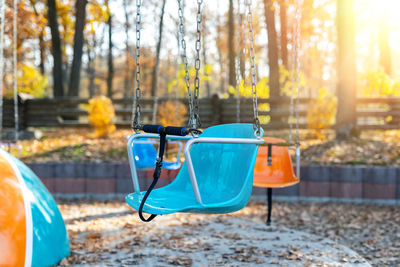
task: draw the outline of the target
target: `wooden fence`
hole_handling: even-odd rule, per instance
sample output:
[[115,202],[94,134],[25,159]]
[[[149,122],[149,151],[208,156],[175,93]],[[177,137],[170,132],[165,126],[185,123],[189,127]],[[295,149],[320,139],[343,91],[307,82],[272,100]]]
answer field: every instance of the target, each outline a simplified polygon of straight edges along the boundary
[[[19,102],[19,108],[20,128],[33,127],[89,127],[88,113],[84,106],[88,103],[88,99],[70,98],[63,98],[61,99],[31,99]],[[400,129],[400,98],[358,98],[357,103],[357,124],[359,129]],[[237,98],[221,99],[215,97],[200,99],[200,116],[203,127],[224,123],[230,123],[237,122]],[[264,128],[279,129],[289,128],[290,106],[290,100],[284,97],[271,99],[258,99],[259,113]],[[132,103],[132,98],[113,99],[116,116],[115,124],[119,127],[130,127],[131,123]],[[14,120],[13,101],[5,98],[3,109],[3,127],[10,128],[14,127]],[[240,122],[252,122],[253,115],[252,100],[242,98],[240,102]],[[152,119],[154,99],[141,99],[142,109],[141,116],[143,123],[150,123]],[[299,99],[299,128],[307,128],[307,104],[314,99]],[[188,99],[176,99],[158,98],[160,104],[166,101],[180,101],[186,105]],[[268,109],[268,105],[274,108]]]

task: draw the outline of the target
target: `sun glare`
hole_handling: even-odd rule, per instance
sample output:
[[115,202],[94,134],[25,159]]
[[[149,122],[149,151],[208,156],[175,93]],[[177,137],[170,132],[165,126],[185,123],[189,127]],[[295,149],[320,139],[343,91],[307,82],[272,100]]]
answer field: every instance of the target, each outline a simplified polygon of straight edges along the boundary
[[398,17],[398,16],[400,9],[400,0],[368,0],[364,2],[369,6],[371,10],[371,14],[379,17],[383,17],[387,19],[389,24],[394,24],[400,26],[400,21]]

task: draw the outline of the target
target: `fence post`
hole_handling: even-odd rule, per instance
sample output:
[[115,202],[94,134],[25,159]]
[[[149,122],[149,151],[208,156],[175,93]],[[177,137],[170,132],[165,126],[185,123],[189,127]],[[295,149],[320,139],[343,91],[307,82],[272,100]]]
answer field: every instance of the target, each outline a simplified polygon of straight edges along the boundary
[[[391,103],[389,104],[390,108],[390,111],[397,113],[395,114],[400,114],[400,103]],[[399,121],[398,116],[397,118],[393,116],[392,120],[387,123],[390,125],[397,125],[400,123],[400,119]]]
[[220,100],[218,94],[214,94],[211,99],[212,113],[210,125],[217,125],[222,123],[222,100]]
[[18,110],[19,116],[19,130],[25,130],[26,128],[26,101],[22,98],[19,95],[18,100],[18,106],[19,112]]

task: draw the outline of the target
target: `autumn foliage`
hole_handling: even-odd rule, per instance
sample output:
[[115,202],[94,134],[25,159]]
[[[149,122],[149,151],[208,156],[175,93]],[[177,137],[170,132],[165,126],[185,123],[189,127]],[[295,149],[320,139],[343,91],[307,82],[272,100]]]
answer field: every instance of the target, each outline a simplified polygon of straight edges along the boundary
[[95,137],[105,137],[112,133],[116,128],[112,121],[115,116],[115,112],[112,103],[110,99],[104,96],[99,96],[89,100],[89,118],[91,125],[95,128]]
[[21,66],[21,70],[19,75],[18,76],[18,92],[26,93],[31,95],[36,98],[45,96],[45,90],[48,84],[48,82],[47,78],[43,75],[35,68],[25,64]]
[[362,87],[361,95],[365,97],[389,97],[393,96],[398,97],[400,96],[400,80],[393,79],[387,74],[382,70],[376,71],[368,71],[362,75],[362,79],[361,83]]
[[308,128],[314,130],[318,137],[323,137],[322,130],[325,129],[334,124],[337,107],[337,98],[330,92],[327,89],[323,88],[319,90],[318,96],[312,101],[309,102],[307,112],[307,118]]
[[158,114],[159,122],[161,125],[172,126],[181,126],[185,124],[185,120],[187,112],[186,106],[182,103],[178,101],[167,101],[159,105]]

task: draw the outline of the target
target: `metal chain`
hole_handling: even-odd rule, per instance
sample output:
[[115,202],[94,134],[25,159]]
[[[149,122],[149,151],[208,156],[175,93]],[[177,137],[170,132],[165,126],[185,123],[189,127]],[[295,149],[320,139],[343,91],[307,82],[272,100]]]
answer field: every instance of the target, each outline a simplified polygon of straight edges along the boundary
[[[175,117],[178,118],[179,116],[178,112],[179,98],[179,73],[180,63],[177,57],[175,68],[176,72],[175,70],[176,87],[174,91],[175,103]],[[182,55],[180,42],[180,33],[179,29],[180,25],[180,22],[178,22],[177,25],[177,33],[178,31],[177,39],[178,57],[180,57]]]
[[236,88],[237,92],[236,111],[236,122],[240,124],[240,105],[241,107],[240,92],[241,77],[240,68],[240,59],[242,52],[241,42],[242,26],[242,21],[241,4],[241,0],[238,0],[238,8],[237,6],[238,12],[238,35],[237,33],[238,41],[237,39],[238,50],[237,57],[235,62],[236,68]]
[[182,55],[181,55],[185,70],[185,80],[186,86],[188,93],[189,116],[189,120],[188,124],[189,128],[194,128],[195,126],[195,121],[193,105],[193,98],[191,93],[190,78],[186,50],[185,31],[183,13],[182,2],[181,0],[177,0],[178,4],[179,27],[180,43],[181,41],[182,51]]
[[13,80],[14,102],[14,118],[15,130],[15,134],[14,138],[16,143],[18,140],[18,135],[19,127],[18,122],[19,124],[18,115],[18,94],[17,73],[17,28],[18,6],[18,0],[14,0],[13,6],[14,10],[13,25]]
[[196,74],[194,82],[195,87],[194,90],[194,98],[193,102],[194,106],[194,128],[196,129],[201,126],[201,124],[199,112],[199,101],[200,81],[199,74],[201,62],[200,61],[201,39],[201,33],[202,13],[201,6],[203,2],[203,0],[197,0],[198,9],[197,10],[197,37],[195,45],[196,54],[195,65]]
[[4,39],[5,9],[5,4],[6,6],[5,0],[1,0],[0,3],[1,4],[0,9],[0,61],[0,141],[1,143],[2,135],[3,115],[3,84],[4,64]]
[[[299,143],[299,111],[298,113],[299,105],[300,78],[300,58],[299,56],[300,46],[301,26],[300,28],[301,16],[300,9],[298,5],[298,0],[295,3],[295,11],[294,15],[295,19],[295,23],[293,23],[292,57],[292,71],[291,80],[292,86],[291,86],[290,109],[290,119],[289,124],[290,128],[289,133],[289,142],[293,144],[293,120],[296,119],[296,133],[295,140],[296,144]],[[295,88],[297,88],[296,95],[296,101],[294,101],[295,93]]]
[[240,111],[241,103],[240,96],[241,98],[240,89],[241,82],[240,67],[240,60],[237,58],[235,63],[236,67],[236,88],[237,92],[236,107],[236,122],[239,123],[240,123]]
[[140,81],[141,77],[140,66],[140,53],[141,21],[141,10],[140,12],[141,4],[141,0],[136,0],[136,55],[136,87],[132,110],[132,128],[137,132],[139,131],[141,119],[140,121],[141,110],[140,101],[141,96]]
[[[296,41],[297,36],[296,32],[297,32],[296,22],[294,22],[292,28],[292,50],[291,57],[292,55],[291,64],[291,85],[290,106],[289,127],[289,143],[293,143],[293,129],[294,109],[294,97],[296,78],[295,79],[296,71],[296,56],[297,52]],[[296,18],[297,14],[297,6],[295,2],[295,8],[294,15]]]
[[259,118],[258,113],[257,92],[256,83],[256,74],[255,59],[254,38],[254,34],[252,22],[253,21],[253,17],[251,9],[252,1],[250,0],[245,0],[245,3],[248,9],[247,18],[249,29],[250,50],[249,52],[250,56],[251,72],[251,83],[252,89],[253,103],[254,125],[254,129],[257,136],[261,136],[261,127]]
[[[300,143],[299,124],[299,99],[300,93],[299,95],[300,89],[300,53],[301,31],[301,9],[298,3],[296,1],[296,23],[295,23],[297,27],[296,34],[296,80],[297,88],[295,108],[296,118],[296,143]],[[301,0],[298,1],[301,3]]]

